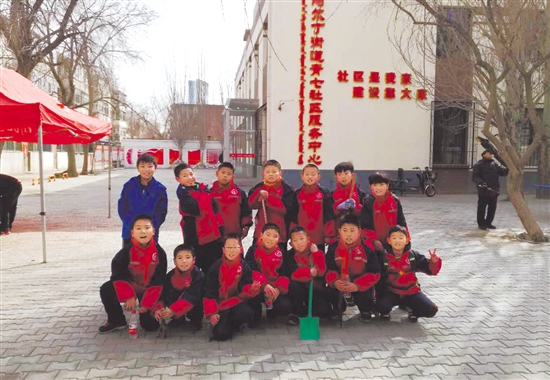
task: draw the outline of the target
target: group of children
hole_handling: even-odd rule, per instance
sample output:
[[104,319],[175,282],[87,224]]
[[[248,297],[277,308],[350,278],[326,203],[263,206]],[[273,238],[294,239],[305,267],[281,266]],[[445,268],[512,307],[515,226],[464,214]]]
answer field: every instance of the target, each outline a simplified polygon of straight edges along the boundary
[[[389,191],[389,179],[383,172],[369,175],[370,190],[368,196],[356,183],[353,164],[346,162],[338,164],[334,169],[337,185],[332,193],[319,185],[320,175],[317,165],[309,164],[302,169],[302,186],[296,190],[283,180],[281,166],[276,160],[268,160],[263,167],[264,181],[253,187],[247,194],[233,182],[233,165],[226,162],[219,165],[212,188],[196,182],[193,169],[184,162],[176,166],[173,172],[179,185],[177,191],[184,243],[174,249],[174,269],[167,274],[166,254],[158,243],[158,231],[166,215],[166,188],[152,178],[157,164],[152,156],[142,155],[138,160],[139,175],[125,185],[119,201],[119,213],[123,222],[124,246],[113,259],[111,280],[101,286],[100,295],[109,319],[98,331],[105,333],[126,327],[123,309],[132,310],[139,306],[141,326],[147,331],[183,323],[188,319],[192,330],[200,330],[203,318],[210,320],[213,339],[228,340],[237,330],[242,332],[260,325],[264,306],[267,318],[287,317],[290,325],[299,325],[299,318],[307,315],[309,287],[313,286],[312,312],[314,316],[330,319],[340,315],[349,305],[358,305],[360,322],[368,323],[377,314],[389,321],[392,308],[399,306],[409,311],[408,319],[415,323],[419,317],[434,317],[438,307],[422,293],[415,273],[419,271],[431,275],[438,275],[442,261],[433,250],[428,258],[410,248],[410,236],[399,199]],[[253,245],[245,252],[242,242],[253,224],[252,210],[256,210]],[[132,209],[138,214],[129,222]]]

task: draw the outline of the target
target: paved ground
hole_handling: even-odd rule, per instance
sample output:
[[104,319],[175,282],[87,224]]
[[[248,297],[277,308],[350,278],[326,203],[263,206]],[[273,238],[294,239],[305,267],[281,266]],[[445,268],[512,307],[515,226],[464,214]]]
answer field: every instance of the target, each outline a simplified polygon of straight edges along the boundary
[[[107,174],[46,183],[48,223],[48,262],[42,265],[38,186],[30,186],[30,176],[24,176],[24,189],[13,234],[1,238],[1,324],[0,379],[177,379],[255,379],[259,378],[334,379],[414,378],[439,379],[459,378],[470,379],[550,379],[550,282],[548,245],[533,245],[513,239],[521,226],[509,202],[499,202],[495,224],[502,229],[487,233],[477,230],[474,220],[476,201],[475,195],[438,195],[431,199],[418,196],[404,197],[403,203],[415,248],[421,251],[436,247],[444,263],[439,277],[420,276],[424,291],[438,304],[441,312],[432,319],[421,319],[418,324],[410,324],[396,311],[390,322],[375,321],[366,326],[352,317],[341,330],[336,323],[321,322],[321,341],[299,341],[299,328],[286,326],[284,319],[237,337],[228,342],[205,342],[205,331],[193,336],[186,330],[174,332],[168,340],[156,340],[156,334],[143,335],[137,340],[130,340],[124,331],[100,336],[96,329],[106,320],[99,297],[99,287],[109,276],[110,260],[120,245],[120,223],[116,213],[116,202],[123,183],[136,172],[130,169],[114,171],[112,183],[112,218],[107,218]],[[169,218],[161,230],[160,241],[168,253],[181,241],[175,195],[175,183],[171,170],[159,170],[157,177],[169,187]],[[536,217],[546,230],[550,229],[549,202],[529,199]],[[213,171],[199,172],[201,180],[212,181]]]

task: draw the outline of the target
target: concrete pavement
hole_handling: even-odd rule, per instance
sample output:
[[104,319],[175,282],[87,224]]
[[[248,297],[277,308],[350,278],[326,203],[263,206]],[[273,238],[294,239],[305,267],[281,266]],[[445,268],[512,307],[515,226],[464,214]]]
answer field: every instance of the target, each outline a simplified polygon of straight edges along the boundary
[[[413,247],[423,252],[435,247],[443,260],[443,269],[437,277],[419,276],[423,289],[439,306],[440,312],[432,319],[422,319],[416,324],[408,323],[402,314],[395,310],[390,323],[377,320],[367,325],[360,323],[351,311],[343,330],[334,322],[321,322],[321,341],[299,341],[299,328],[287,326],[284,319],[237,336],[228,342],[205,342],[205,331],[193,335],[185,329],[173,331],[168,340],[156,340],[156,334],[144,334],[137,340],[130,340],[125,331],[100,336],[96,330],[106,319],[99,297],[99,287],[110,275],[110,261],[120,246],[120,222],[116,213],[116,202],[123,184],[129,177],[137,174],[133,169],[113,171],[112,188],[112,217],[108,219],[107,174],[46,183],[47,236],[48,262],[42,265],[39,195],[24,178],[24,188],[12,234],[1,238],[1,314],[0,379],[284,379],[373,379],[377,378],[490,379],[550,379],[550,300],[549,245],[535,245],[515,240],[514,235],[523,229],[510,202],[499,202],[495,223],[500,229],[486,233],[475,228],[476,195],[437,195],[433,198],[411,196],[403,198],[403,206],[413,239]],[[171,170],[159,170],[156,177],[169,188],[169,215],[160,232],[160,242],[169,256],[181,239],[175,192],[176,184]],[[530,198],[529,202],[537,219],[546,231],[550,230],[549,202]],[[198,172],[200,181],[213,181],[213,171]],[[250,236],[245,242],[245,249],[251,244]]]

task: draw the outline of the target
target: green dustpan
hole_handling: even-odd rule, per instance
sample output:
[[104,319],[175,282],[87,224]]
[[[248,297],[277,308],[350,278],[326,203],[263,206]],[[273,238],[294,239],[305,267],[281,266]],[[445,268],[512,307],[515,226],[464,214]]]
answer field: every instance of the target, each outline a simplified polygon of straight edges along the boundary
[[300,340],[319,340],[320,338],[319,317],[312,317],[312,309],[313,287],[313,278],[310,283],[309,295],[308,306],[308,316],[304,318],[300,318]]

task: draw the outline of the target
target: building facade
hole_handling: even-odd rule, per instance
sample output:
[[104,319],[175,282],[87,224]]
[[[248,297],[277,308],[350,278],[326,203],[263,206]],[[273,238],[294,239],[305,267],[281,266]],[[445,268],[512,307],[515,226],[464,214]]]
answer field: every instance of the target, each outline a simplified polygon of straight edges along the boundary
[[[352,161],[364,187],[369,173],[382,170],[396,178],[397,168],[404,168],[407,178],[415,178],[413,167],[433,166],[438,174],[437,189],[444,192],[466,192],[475,190],[470,178],[472,165],[478,160],[483,149],[476,140],[481,128],[468,108],[476,105],[463,103],[464,95],[448,89],[449,76],[459,76],[467,82],[472,77],[470,72],[461,72],[455,62],[439,54],[436,60],[428,60],[420,49],[408,57],[416,71],[406,64],[390,34],[399,36],[407,26],[402,18],[396,17],[392,7],[369,8],[364,2],[331,2],[320,0],[302,0],[290,2],[259,1],[255,9],[253,26],[244,34],[245,48],[235,79],[236,99],[258,99],[256,131],[262,137],[255,147],[253,165],[259,165],[271,158],[281,161],[286,179],[298,186],[301,168],[309,162],[321,167],[323,184],[334,188],[333,169],[338,162]],[[421,78],[433,78],[436,90],[431,92]],[[468,17],[461,9],[448,12],[450,17]],[[526,175],[526,184],[535,177]]]

